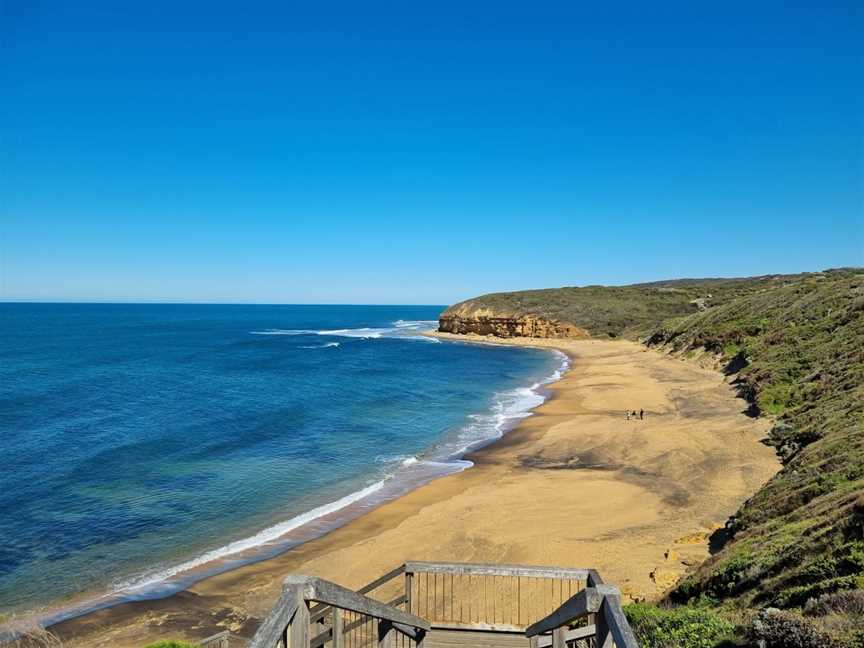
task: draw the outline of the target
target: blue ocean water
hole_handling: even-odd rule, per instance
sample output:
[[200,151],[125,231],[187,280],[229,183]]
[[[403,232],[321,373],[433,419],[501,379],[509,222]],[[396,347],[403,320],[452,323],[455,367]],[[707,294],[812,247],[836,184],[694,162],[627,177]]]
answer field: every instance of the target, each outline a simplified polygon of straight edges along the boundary
[[562,358],[547,351],[441,342],[417,334],[434,326],[441,306],[329,306],[0,304],[0,613],[64,604],[81,593],[126,598],[161,596],[202,575],[277,553],[438,475],[465,468],[464,452],[497,437],[543,399],[542,385],[562,369]]

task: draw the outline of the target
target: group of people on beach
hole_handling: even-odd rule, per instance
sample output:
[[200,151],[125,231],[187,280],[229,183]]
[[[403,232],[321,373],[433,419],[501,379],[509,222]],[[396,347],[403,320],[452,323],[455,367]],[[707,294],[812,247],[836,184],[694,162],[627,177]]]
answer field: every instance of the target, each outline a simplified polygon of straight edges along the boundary
[[644,409],[640,409],[638,413],[634,410],[630,411],[631,410],[625,410],[625,417],[628,421],[632,419],[634,420],[638,419],[639,420],[644,420]]

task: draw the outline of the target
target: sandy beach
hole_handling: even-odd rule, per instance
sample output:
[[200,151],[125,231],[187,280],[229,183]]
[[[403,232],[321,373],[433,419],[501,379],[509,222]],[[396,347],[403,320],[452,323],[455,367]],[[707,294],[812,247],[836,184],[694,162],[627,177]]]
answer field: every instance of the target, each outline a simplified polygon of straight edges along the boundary
[[[474,468],[434,481],[327,534],[275,558],[209,578],[180,593],[161,600],[120,605],[54,626],[52,630],[70,646],[140,647],[157,639],[178,638],[196,640],[226,629],[249,637],[276,597],[286,573],[314,574],[351,587],[360,586],[408,559],[517,563],[597,568],[607,582],[618,584],[630,599],[659,596],[686,568],[708,556],[708,535],[780,468],[772,449],[760,443],[769,422],[744,415],[745,406],[719,372],[627,341],[495,340],[496,342],[557,348],[571,356],[572,370],[550,387],[552,397],[501,440],[471,455]],[[625,421],[625,409],[645,409],[645,420]]]

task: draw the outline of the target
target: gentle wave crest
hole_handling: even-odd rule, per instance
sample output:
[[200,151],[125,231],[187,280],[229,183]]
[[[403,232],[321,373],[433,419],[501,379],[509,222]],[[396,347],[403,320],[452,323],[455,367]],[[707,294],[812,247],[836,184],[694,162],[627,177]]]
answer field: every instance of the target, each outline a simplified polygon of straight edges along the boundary
[[157,585],[177,575],[208,563],[274,542],[287,533],[326,515],[339,511],[383,489],[385,480],[381,480],[353,493],[347,495],[333,502],[322,505],[288,520],[266,528],[254,535],[228,544],[222,547],[206,552],[195,558],[152,574],[118,584],[115,590],[119,592],[132,592]]
[[299,348],[308,349],[316,349],[333,348],[341,346],[339,342],[330,342],[320,345],[310,345],[302,346]]

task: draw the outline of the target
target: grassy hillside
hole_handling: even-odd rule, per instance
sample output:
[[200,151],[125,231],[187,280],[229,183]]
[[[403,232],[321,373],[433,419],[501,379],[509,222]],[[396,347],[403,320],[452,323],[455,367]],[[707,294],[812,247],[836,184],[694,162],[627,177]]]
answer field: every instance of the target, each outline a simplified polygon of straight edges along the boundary
[[807,608],[813,618],[832,616],[848,597],[835,593],[864,588],[864,272],[844,269],[807,277],[772,289],[755,291],[703,312],[668,323],[648,341],[676,351],[703,349],[720,354],[744,397],[752,401],[755,412],[777,417],[769,440],[783,459],[784,468],[734,515],[720,541],[722,548],[671,594],[674,601],[691,601],[702,596],[737,607]]
[[442,314],[442,318],[456,314],[469,317],[474,312],[491,311],[502,317],[517,317],[521,315],[533,315],[553,320],[565,321],[587,330],[595,337],[639,337],[651,332],[668,319],[697,313],[701,309],[721,305],[753,291],[766,290],[797,281],[809,275],[777,275],[772,276],[738,279],[684,279],[616,287],[596,286],[559,288],[488,294],[453,305]]
[[[669,596],[671,602],[713,607],[735,620],[750,619],[750,636],[768,638],[767,646],[864,646],[864,269],[843,269],[819,273],[730,280],[683,280],[619,287],[564,288],[488,295],[458,305],[463,316],[472,309],[485,308],[508,314],[528,313],[568,321],[596,336],[636,336],[655,346],[684,355],[705,351],[715,354],[755,415],[771,416],[775,421],[767,442],[775,447],[785,466],[731,518],[726,528],[713,537],[714,555],[681,583]],[[664,645],[665,626],[679,623],[680,617],[659,612],[640,616],[646,645]],[[754,612],[777,607],[780,612]]]

